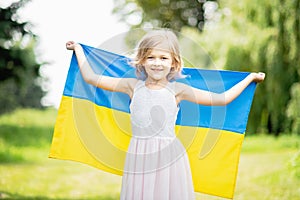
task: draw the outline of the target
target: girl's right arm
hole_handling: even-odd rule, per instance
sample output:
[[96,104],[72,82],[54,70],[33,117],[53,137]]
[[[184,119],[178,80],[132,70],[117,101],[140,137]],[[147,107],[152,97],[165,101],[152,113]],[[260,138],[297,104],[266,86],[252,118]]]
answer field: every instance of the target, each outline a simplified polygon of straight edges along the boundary
[[113,91],[126,93],[127,94],[131,97],[133,93],[133,89],[137,81],[136,79],[132,78],[116,78],[97,74],[93,71],[86,59],[86,57],[80,44],[76,43],[72,41],[70,41],[66,43],[66,48],[69,50],[73,50],[75,53],[81,73],[85,81],[90,84],[103,89]]

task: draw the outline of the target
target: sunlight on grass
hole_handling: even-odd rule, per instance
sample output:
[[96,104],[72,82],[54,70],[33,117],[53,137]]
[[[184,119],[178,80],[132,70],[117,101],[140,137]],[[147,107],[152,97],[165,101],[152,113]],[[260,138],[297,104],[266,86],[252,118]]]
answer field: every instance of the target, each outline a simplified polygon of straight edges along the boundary
[[0,116],[0,125],[6,124],[13,125],[20,127],[29,126],[36,126],[49,127],[54,125],[56,118],[57,110],[53,109],[40,110],[32,109],[20,109],[8,114]]
[[279,151],[283,150],[283,151],[296,149],[300,149],[300,137],[296,135],[283,135],[278,137],[274,137],[266,135],[253,135],[249,136],[246,136],[245,139],[242,149],[242,153],[253,153],[270,152]]
[[[39,197],[43,199],[118,199],[121,177],[109,174],[82,164],[65,161],[47,160],[42,164],[4,165],[0,166],[1,182],[1,189],[0,193],[7,193],[12,198],[25,199],[23,198],[31,199],[35,199],[35,197]],[[9,173],[4,173],[8,170],[9,168]]]

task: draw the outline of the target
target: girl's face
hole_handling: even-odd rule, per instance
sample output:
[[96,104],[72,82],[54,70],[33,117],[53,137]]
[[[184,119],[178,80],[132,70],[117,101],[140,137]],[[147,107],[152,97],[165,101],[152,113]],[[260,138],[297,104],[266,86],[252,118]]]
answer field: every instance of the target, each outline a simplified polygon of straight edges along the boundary
[[170,53],[169,52],[162,49],[156,48],[154,48],[146,58],[144,65],[146,73],[148,74],[147,79],[149,79],[153,81],[163,81],[167,80],[167,76],[170,72],[172,65],[172,57]]

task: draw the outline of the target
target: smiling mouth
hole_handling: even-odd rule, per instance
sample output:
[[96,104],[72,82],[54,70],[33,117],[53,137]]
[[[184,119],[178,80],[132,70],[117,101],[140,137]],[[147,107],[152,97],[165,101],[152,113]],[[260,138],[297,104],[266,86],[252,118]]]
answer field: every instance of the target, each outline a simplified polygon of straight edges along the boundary
[[163,71],[163,69],[156,68],[152,68],[151,70],[157,72]]

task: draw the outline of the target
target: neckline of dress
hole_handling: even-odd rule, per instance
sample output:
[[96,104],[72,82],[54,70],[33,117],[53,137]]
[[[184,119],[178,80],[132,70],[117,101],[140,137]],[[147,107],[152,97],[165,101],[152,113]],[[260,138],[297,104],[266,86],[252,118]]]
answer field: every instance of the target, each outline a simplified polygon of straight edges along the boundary
[[158,89],[154,89],[150,88],[146,85],[146,81],[143,81],[144,86],[147,90],[154,91],[161,91],[165,89],[169,86],[170,82],[167,82],[167,84],[165,86]]

